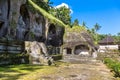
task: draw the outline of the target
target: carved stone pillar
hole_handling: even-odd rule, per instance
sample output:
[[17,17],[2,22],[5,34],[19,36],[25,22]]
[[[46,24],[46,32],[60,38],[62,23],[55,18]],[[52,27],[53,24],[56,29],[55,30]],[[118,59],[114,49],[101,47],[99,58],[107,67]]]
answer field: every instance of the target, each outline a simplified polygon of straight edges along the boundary
[[63,55],[67,55],[67,49],[63,49]]
[[74,55],[75,49],[75,47],[73,47],[72,50],[72,55]]

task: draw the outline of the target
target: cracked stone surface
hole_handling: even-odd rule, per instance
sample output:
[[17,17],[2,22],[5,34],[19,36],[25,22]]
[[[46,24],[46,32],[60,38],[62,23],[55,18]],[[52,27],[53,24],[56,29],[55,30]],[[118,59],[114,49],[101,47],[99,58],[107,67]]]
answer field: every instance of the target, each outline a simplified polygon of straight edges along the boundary
[[116,80],[113,76],[113,75],[107,67],[101,62],[94,64],[83,64],[85,63],[81,64],[71,64],[67,66],[58,67],[56,70],[56,72],[52,74],[45,75],[41,75],[38,80],[42,80],[40,79],[45,80]]

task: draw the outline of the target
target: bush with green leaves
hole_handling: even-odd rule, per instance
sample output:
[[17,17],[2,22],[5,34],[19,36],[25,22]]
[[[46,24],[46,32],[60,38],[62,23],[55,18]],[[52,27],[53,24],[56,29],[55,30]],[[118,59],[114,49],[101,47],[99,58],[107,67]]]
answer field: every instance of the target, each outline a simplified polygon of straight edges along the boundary
[[110,58],[106,58],[104,61],[106,65],[110,68],[111,68],[115,75],[115,77],[120,77],[120,62],[114,60]]

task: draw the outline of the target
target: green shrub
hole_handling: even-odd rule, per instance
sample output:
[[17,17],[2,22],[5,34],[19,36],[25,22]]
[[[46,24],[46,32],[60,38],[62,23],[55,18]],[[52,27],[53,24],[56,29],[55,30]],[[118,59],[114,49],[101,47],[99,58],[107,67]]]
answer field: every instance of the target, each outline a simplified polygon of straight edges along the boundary
[[107,66],[112,69],[113,72],[114,70],[115,76],[116,77],[120,77],[120,62],[114,60],[109,58],[106,58],[104,61]]
[[52,57],[54,61],[61,60],[62,59],[62,55],[60,54],[56,55],[52,55]]

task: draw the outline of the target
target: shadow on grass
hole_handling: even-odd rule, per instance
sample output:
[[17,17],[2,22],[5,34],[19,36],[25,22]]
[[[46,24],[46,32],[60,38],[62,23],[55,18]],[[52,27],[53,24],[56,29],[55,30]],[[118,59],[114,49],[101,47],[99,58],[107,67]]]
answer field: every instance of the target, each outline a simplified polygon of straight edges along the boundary
[[12,65],[4,66],[0,66],[0,80],[15,80],[19,79],[20,76],[23,76],[28,74],[37,70],[43,69],[45,66],[39,65],[34,65],[26,64],[23,64],[19,65]]
[[64,65],[69,65],[67,63],[59,62],[54,63],[57,65],[48,66],[38,65],[27,64],[13,65],[6,65],[0,66],[0,80],[16,80],[20,78],[21,77],[25,77],[23,76],[28,75],[32,73],[33,72],[38,71],[36,70],[46,69],[48,72],[49,68],[54,67],[58,67]]
[[27,75],[25,74],[17,74],[13,76],[14,75],[6,74],[0,74],[0,80],[15,80],[19,79],[20,76]]

